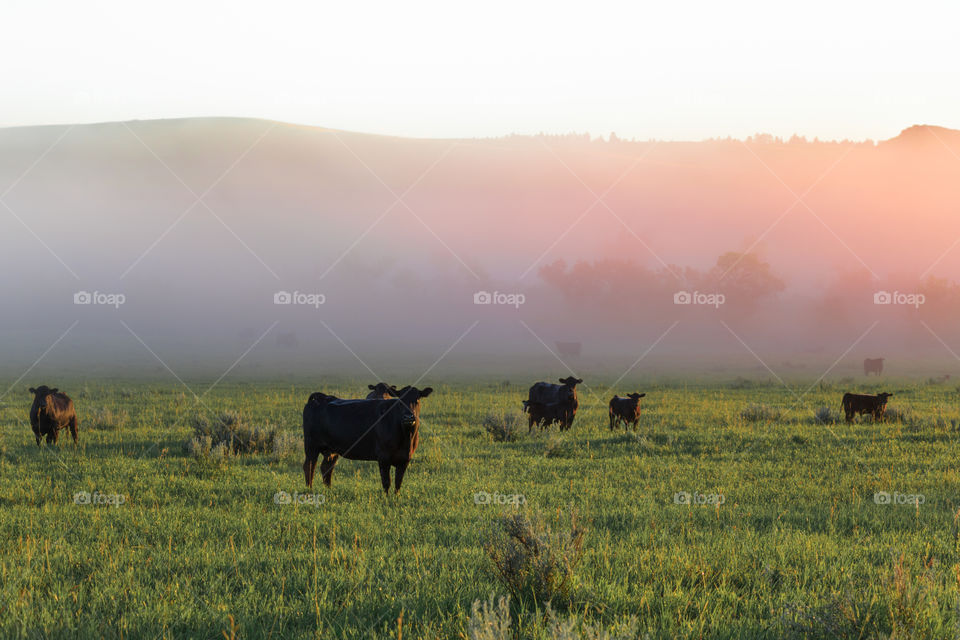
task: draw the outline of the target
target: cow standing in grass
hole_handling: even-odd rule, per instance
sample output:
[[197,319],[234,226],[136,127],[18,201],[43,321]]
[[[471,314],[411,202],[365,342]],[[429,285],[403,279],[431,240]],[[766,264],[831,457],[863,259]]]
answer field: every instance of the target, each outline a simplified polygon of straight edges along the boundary
[[76,445],[78,441],[78,425],[73,402],[66,394],[62,393],[56,388],[52,389],[46,386],[41,386],[37,388],[30,388],[29,392],[34,394],[34,399],[30,412],[30,423],[39,448],[42,437],[46,437],[47,444],[57,444],[59,431],[68,427]]
[[868,358],[863,361],[864,376],[868,376],[873,373],[879,376],[883,373],[884,362],[885,358],[878,358],[872,359]]
[[324,485],[331,486],[334,467],[340,457],[353,460],[377,461],[380,468],[382,487],[389,494],[391,465],[395,470],[395,492],[399,491],[406,470],[419,443],[420,411],[420,400],[430,395],[433,390],[429,387],[422,390],[408,386],[398,391],[398,398],[342,400],[319,392],[311,394],[303,410],[303,423],[305,458],[303,466],[305,482],[308,487],[312,486],[317,460],[322,458],[320,468]]
[[536,423],[541,426],[548,426],[553,422],[558,422],[561,431],[569,429],[572,425],[578,406],[576,386],[584,380],[570,376],[559,380],[560,385],[543,382],[537,382],[529,390],[527,400],[523,402],[523,411],[528,413],[528,433]]
[[610,430],[614,430],[615,426],[623,422],[625,429],[628,424],[635,429],[638,424],[641,411],[639,399],[645,397],[646,393],[632,393],[624,397],[614,396],[609,403],[609,410]]
[[847,423],[852,423],[855,415],[871,414],[874,420],[877,421],[883,419],[888,399],[894,394],[884,392],[877,395],[870,395],[846,393],[843,397],[842,403]]

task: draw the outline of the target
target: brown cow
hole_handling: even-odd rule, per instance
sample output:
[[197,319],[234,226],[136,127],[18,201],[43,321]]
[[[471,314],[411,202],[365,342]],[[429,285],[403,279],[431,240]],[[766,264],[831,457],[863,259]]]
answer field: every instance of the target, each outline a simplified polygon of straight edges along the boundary
[[871,414],[875,421],[883,418],[888,399],[894,394],[884,392],[877,395],[870,395],[846,393],[843,397],[842,404],[847,422],[851,423],[855,415]]
[[633,428],[637,427],[641,411],[639,399],[645,397],[646,393],[632,393],[625,397],[614,396],[609,403],[609,410],[610,430],[613,430],[618,423],[623,422],[625,427],[630,424]]
[[34,399],[30,412],[30,422],[39,448],[42,436],[46,437],[47,444],[56,444],[59,436],[59,431],[68,427],[76,445],[78,441],[78,425],[73,402],[66,394],[62,393],[56,388],[52,389],[46,386],[41,386],[37,388],[30,388],[29,392],[34,394]]
[[864,360],[863,365],[864,375],[869,376],[872,372],[879,376],[883,373],[883,368],[884,358],[878,358],[872,359],[868,358]]

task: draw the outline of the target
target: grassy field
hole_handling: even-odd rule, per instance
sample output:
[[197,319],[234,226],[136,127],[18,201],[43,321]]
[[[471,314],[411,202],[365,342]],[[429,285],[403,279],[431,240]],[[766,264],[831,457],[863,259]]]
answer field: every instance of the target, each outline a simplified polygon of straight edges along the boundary
[[[960,446],[960,394],[954,386],[884,380],[883,389],[895,392],[888,422],[819,423],[814,413],[825,405],[838,414],[845,383],[817,385],[797,403],[808,386],[738,382],[648,384],[640,430],[609,432],[603,384],[580,389],[581,409],[571,432],[521,433],[514,442],[495,441],[482,426],[486,416],[516,414],[528,384],[498,382],[430,383],[437,391],[423,402],[422,442],[399,496],[383,497],[376,463],[340,461],[331,489],[315,484],[316,504],[277,504],[276,492],[307,492],[301,473],[300,410],[312,387],[267,383],[222,383],[199,403],[177,384],[58,380],[54,382],[74,398],[80,422],[80,447],[62,437],[58,446],[36,448],[27,420],[30,398],[23,383],[2,400],[0,424],[0,638],[224,638],[467,638],[472,603],[506,593],[482,544],[500,516],[518,510],[536,515],[560,533],[575,518],[586,534],[570,597],[553,603],[561,619],[615,628],[635,617],[638,638],[960,638]],[[218,458],[186,452],[195,416],[237,411],[249,425],[277,426],[292,439],[275,452]],[[542,638],[551,635],[542,607],[513,600],[512,638]],[[344,397],[357,397],[370,380],[337,380],[319,388]],[[522,495],[523,506],[477,504],[476,493]],[[880,383],[858,381],[857,388],[881,390]],[[80,492],[91,493],[91,504],[74,503]],[[683,491],[706,504],[683,504]]]

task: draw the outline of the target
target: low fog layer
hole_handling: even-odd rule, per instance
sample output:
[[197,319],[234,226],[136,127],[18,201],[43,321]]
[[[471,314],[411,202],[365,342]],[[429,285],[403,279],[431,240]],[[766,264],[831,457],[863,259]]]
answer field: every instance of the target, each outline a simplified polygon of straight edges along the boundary
[[29,378],[53,379],[62,371],[91,375],[230,376],[335,374],[411,378],[471,373],[507,377],[516,371],[566,374],[568,368],[616,377],[635,364],[628,376],[755,373],[767,376],[851,375],[866,357],[886,357],[891,373],[934,377],[958,370],[960,281],[960,132],[921,125],[881,143],[782,141],[759,135],[746,141],[636,142],[580,136],[453,140],[400,139],[238,119],[195,119],[0,130],[0,370],[15,379],[40,358]]

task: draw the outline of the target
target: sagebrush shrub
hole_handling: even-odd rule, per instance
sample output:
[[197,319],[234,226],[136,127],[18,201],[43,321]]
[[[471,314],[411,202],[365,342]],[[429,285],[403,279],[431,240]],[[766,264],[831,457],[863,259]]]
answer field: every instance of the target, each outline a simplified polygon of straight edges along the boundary
[[578,523],[575,515],[571,515],[571,526],[568,530],[555,533],[539,517],[517,512],[501,516],[493,523],[484,542],[484,548],[491,561],[494,573],[514,599],[521,603],[547,603],[568,601],[574,589],[575,569],[582,558],[585,531]]
[[841,417],[839,412],[827,406],[822,406],[815,411],[814,416],[814,421],[816,424],[823,425],[836,424],[840,422]]
[[283,434],[275,425],[257,426],[247,424],[239,414],[234,412],[224,412],[212,418],[207,414],[198,414],[191,420],[194,431],[194,437],[185,444],[187,451],[196,457],[222,457],[239,454],[255,454],[274,453],[281,457],[289,452],[292,442],[288,434]]
[[779,420],[782,414],[779,409],[760,404],[752,404],[740,411],[740,416],[744,421],[751,422],[766,422]]
[[521,427],[524,419],[521,413],[513,412],[512,413],[498,414],[489,413],[483,418],[481,423],[485,431],[497,442],[512,442],[519,436]]

